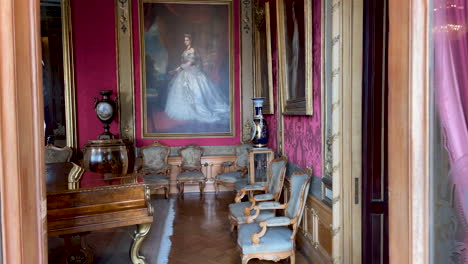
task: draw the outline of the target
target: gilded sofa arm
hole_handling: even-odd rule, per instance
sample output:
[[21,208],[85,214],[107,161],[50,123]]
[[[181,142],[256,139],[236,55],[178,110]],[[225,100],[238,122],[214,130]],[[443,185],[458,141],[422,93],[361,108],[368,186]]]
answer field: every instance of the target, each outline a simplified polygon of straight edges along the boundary
[[259,244],[260,240],[260,238],[264,236],[267,230],[267,225],[265,221],[263,221],[259,223],[260,227],[262,227],[262,230],[260,232],[256,233],[254,233],[251,237],[252,243],[256,245],[257,244]]
[[259,224],[262,229],[261,231],[252,235],[251,238],[253,244],[259,244],[260,240],[260,238],[264,236],[266,232],[268,227],[283,226],[288,226],[292,224],[294,224],[294,220],[289,218],[290,217],[273,217],[266,220],[259,223]]

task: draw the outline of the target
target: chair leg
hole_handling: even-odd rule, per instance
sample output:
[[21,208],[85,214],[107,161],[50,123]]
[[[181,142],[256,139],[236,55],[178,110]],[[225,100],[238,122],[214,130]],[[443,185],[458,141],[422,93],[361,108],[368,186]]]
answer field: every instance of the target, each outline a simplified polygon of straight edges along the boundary
[[169,195],[169,191],[170,187],[168,186],[169,187],[164,187],[165,194],[165,198],[168,199]]
[[295,253],[294,251],[290,257],[290,264],[295,264]]
[[177,182],[177,185],[179,193],[178,192],[179,196],[179,197],[183,197],[184,193],[184,182]]
[[200,193],[201,197],[202,196],[204,195],[205,181],[203,181],[199,183]]
[[215,180],[214,184],[215,192],[216,197],[217,196],[219,191],[219,186],[217,182]]

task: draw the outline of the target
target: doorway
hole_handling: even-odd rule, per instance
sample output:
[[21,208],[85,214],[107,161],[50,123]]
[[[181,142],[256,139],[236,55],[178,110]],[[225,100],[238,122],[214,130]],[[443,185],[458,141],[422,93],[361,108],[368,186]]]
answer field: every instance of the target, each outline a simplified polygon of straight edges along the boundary
[[376,1],[364,0],[364,33],[363,46],[364,50],[363,57],[363,89],[362,162],[362,264],[385,264],[389,263],[388,237],[388,201],[387,134],[388,116],[387,112],[388,106],[387,50],[388,28],[387,1]]

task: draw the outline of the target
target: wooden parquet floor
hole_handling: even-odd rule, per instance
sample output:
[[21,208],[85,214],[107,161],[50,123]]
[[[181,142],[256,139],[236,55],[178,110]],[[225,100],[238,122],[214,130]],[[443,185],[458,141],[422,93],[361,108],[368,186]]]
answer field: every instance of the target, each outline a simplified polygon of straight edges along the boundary
[[[169,257],[169,264],[176,264],[198,263],[217,264],[234,264],[241,263],[240,254],[237,248],[236,234],[229,231],[230,224],[228,220],[228,206],[234,199],[234,195],[230,192],[226,193],[221,193],[217,198],[211,193],[206,194],[204,199],[200,199],[199,194],[185,194],[185,199],[178,199],[175,206],[176,214],[174,225],[174,232],[171,239],[172,243],[172,248]],[[309,263],[306,258],[299,251],[296,255],[296,264],[302,264]],[[275,262],[252,260],[248,264],[258,264],[275,263]],[[278,262],[279,263],[288,263],[288,261]]]
[[[174,202],[175,217],[173,225],[173,234],[170,238],[172,244],[169,255],[168,264],[237,264],[241,263],[240,253],[237,249],[236,234],[229,231],[230,225],[228,218],[228,206],[234,199],[234,194],[230,192],[222,193],[216,198],[214,194],[208,192],[202,200],[198,193],[187,193],[183,200],[173,196]],[[135,226],[131,226],[92,232],[87,236],[87,240],[95,249],[94,263],[103,264],[126,264],[131,263],[128,254]],[[169,206],[169,200],[165,200],[162,196],[152,196],[155,213],[155,220],[149,233],[141,248],[141,254],[146,257],[148,264],[156,264],[158,257],[158,248],[161,243],[167,243],[161,239],[164,227],[164,219],[166,218]],[[57,237],[49,237],[49,263],[60,263],[59,255],[63,250],[63,240]],[[296,264],[310,263],[299,251],[296,255]],[[274,262],[251,260],[248,264],[265,264]],[[277,263],[288,263],[288,261],[282,261]]]

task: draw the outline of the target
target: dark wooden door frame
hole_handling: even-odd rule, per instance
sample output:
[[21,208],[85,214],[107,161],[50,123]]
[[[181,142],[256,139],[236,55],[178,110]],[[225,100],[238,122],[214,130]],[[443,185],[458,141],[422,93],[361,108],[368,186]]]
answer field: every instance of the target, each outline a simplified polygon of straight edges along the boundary
[[363,44],[364,48],[363,59],[363,116],[362,131],[363,135],[362,166],[362,264],[389,264],[388,229],[388,187],[387,144],[388,90],[387,57],[388,29],[387,0],[380,1],[364,0],[364,37]]

